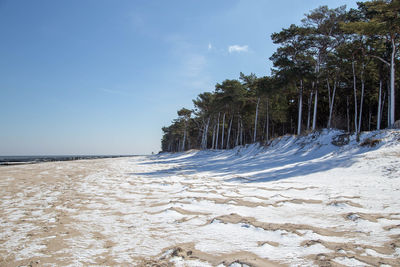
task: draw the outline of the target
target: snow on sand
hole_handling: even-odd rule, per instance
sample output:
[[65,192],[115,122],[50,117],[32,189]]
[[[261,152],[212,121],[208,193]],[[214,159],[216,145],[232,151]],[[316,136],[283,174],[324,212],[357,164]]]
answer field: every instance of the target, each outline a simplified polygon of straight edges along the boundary
[[133,265],[214,266],[337,265],[360,266],[400,265],[400,131],[365,132],[361,137],[361,145],[350,136],[350,144],[338,147],[331,144],[332,138],[342,133],[327,130],[302,137],[286,136],[272,141],[268,147],[253,145],[226,151],[193,151],[182,153],[140,157],[45,163],[30,165],[0,167],[0,266],[41,265],[79,266],[94,265]]

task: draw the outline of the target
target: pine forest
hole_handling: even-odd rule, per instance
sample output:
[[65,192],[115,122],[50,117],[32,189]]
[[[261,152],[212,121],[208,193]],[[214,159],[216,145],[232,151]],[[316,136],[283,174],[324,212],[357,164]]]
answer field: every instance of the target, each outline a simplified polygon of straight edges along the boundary
[[252,73],[248,74],[240,73],[238,79],[228,79],[216,84],[213,91],[200,93],[193,101],[194,109],[181,108],[177,113],[178,117],[167,127],[163,127],[162,151],[175,152],[193,149],[229,149],[239,145],[254,143],[268,144],[273,138],[288,134],[301,135],[324,128],[335,128],[358,134],[362,131],[398,127],[396,120],[400,118],[400,110],[395,108],[399,101],[399,68],[395,68],[399,60],[400,24],[400,0],[377,0],[357,3],[359,8],[347,10],[345,5],[332,9],[324,5],[308,12],[297,26],[293,24],[271,35],[272,40],[278,47],[269,59],[274,64],[270,76],[258,77]]

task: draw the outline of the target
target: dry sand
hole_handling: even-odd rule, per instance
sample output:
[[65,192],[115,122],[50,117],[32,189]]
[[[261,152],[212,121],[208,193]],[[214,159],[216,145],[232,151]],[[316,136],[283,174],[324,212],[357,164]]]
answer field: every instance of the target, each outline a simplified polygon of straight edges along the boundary
[[[255,266],[279,266],[299,263],[299,259],[290,263],[290,256],[282,255],[282,259],[263,257],[252,251],[251,245],[246,249],[214,253],[196,246],[204,228],[216,222],[220,225],[240,225],[274,233],[278,232],[285,236],[291,235],[301,241],[300,247],[306,249],[315,245],[322,246],[327,253],[311,252],[301,257],[304,263],[326,266],[342,266],[333,259],[344,257],[374,266],[385,264],[400,267],[400,260],[394,256],[400,246],[399,225],[400,213],[338,212],[337,219],[343,221],[343,227],[314,225],[303,223],[278,223],[261,221],[252,216],[239,215],[237,210],[276,209],[292,206],[306,208],[320,207],[345,206],[351,209],[369,209],[361,205],[357,195],[331,197],[329,202],[314,197],[316,192],[323,189],[310,185],[302,187],[285,182],[269,187],[265,183],[244,185],[248,193],[244,193],[234,184],[195,174],[179,173],[182,167],[176,164],[158,165],[147,158],[85,160],[0,167],[0,266],[31,266],[102,265],[174,266],[173,257],[180,257],[188,261],[193,260],[203,261],[215,266],[219,264],[229,265],[233,263]],[[387,241],[379,243],[375,246],[356,241],[365,239],[365,233],[358,233],[347,226],[355,218],[369,222],[386,221]],[[279,249],[282,240],[259,240],[253,244],[255,248],[269,247]],[[210,210],[192,208],[194,203],[209,203]],[[292,197],[288,192],[309,192],[307,198]],[[315,238],[306,239],[305,232],[314,233]],[[342,238],[343,242],[326,241],[332,238]],[[152,171],[157,174],[157,179],[147,176]],[[167,178],[172,173],[180,179]],[[221,206],[223,211],[212,208]],[[261,194],[257,191],[270,192]],[[312,214],[316,217],[325,215]]]

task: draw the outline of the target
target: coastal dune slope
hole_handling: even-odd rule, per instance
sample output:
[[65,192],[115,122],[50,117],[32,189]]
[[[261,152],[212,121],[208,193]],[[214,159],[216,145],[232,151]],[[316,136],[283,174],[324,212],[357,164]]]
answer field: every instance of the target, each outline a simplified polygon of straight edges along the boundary
[[[0,266],[40,265],[53,264],[61,266],[111,265],[160,266],[268,266],[290,265],[355,266],[400,265],[400,131],[391,130],[362,133],[358,143],[355,138],[334,130],[325,130],[304,136],[286,136],[272,140],[267,146],[251,145],[230,150],[198,151],[122,158],[56,162],[0,167]],[[340,139],[344,142],[333,145],[331,141]]]

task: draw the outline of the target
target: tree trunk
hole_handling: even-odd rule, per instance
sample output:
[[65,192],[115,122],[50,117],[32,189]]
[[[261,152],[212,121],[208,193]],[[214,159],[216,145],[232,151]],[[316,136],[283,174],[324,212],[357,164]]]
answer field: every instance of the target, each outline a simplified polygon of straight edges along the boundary
[[240,144],[242,147],[243,143],[243,129],[242,118],[240,121]]
[[240,117],[238,114],[238,119],[237,132],[236,136],[235,147],[239,145],[239,141],[240,129]]
[[332,94],[332,96],[331,97],[329,81],[327,80],[328,89],[329,99],[329,113],[328,124],[327,128],[331,128],[331,124],[333,111],[334,102],[336,89],[337,87],[337,82],[335,78],[334,82],[334,86]]
[[207,122],[204,126],[204,128],[201,147],[203,149],[207,149],[207,142],[208,130],[210,119],[210,117],[208,117]]
[[269,140],[269,101],[267,97],[267,112],[266,117],[267,115],[266,128],[266,141],[268,144]]
[[201,138],[201,143],[200,148],[203,149],[204,149],[204,144],[205,134],[205,130],[206,126],[205,126],[206,124],[204,120],[203,122],[203,126]]
[[382,97],[381,99],[382,93],[382,80],[380,80],[379,85],[379,91],[378,106],[377,123],[377,128],[375,129],[380,130],[381,120],[381,113]]
[[300,80],[299,96],[298,113],[298,120],[297,135],[300,135],[301,133],[301,128],[302,114],[302,110],[303,92],[303,80]]
[[205,149],[207,149],[208,141],[207,143],[208,139],[207,141],[208,137],[208,132],[210,120],[210,117],[208,117],[207,126],[206,124],[205,139]]
[[358,109],[357,104],[357,97],[356,80],[355,67],[355,63],[353,59],[352,63],[353,79],[353,80],[354,100],[355,110],[354,116],[355,132],[358,133],[357,122],[358,115],[357,112]]
[[310,92],[310,97],[308,101],[308,110],[307,125],[307,132],[310,128],[311,112],[312,99],[313,95],[313,91]]
[[217,127],[216,138],[215,148],[218,149],[218,145],[219,133],[219,125],[220,113],[218,113]]
[[359,118],[358,129],[358,133],[362,132],[361,131],[362,114],[363,108],[364,93],[365,87],[364,74],[364,70],[365,66],[363,62],[362,66],[361,77],[361,92],[360,107]]
[[[326,82],[327,82],[328,98],[328,104],[329,110],[330,112],[331,102],[331,93],[329,80],[327,77]],[[330,126],[330,117],[328,117],[328,123],[327,127],[329,130]]]
[[384,108],[386,96],[386,91],[383,91],[382,105],[381,110],[381,123],[382,125],[382,120],[383,116]]
[[258,113],[260,98],[259,96],[258,98],[256,107],[255,120],[254,130],[253,143],[257,142],[256,141],[257,127]]
[[313,120],[312,131],[315,131],[316,127],[317,114],[317,110],[318,96],[318,88],[317,90],[316,88],[315,93],[314,107]]
[[390,127],[393,127],[395,120],[395,57],[396,51],[395,38],[393,37],[391,38],[392,48],[391,58],[390,67]]
[[221,147],[219,148],[223,149],[224,147],[224,137],[225,121],[225,115],[226,115],[224,111],[223,117],[222,130],[221,143]]
[[388,104],[387,119],[387,128],[390,128],[391,126],[391,121],[390,117],[391,113],[391,92],[390,88],[391,90],[389,83],[387,85],[388,94],[387,92],[388,102],[387,100]]
[[205,133],[204,135],[205,129],[205,122],[204,124],[201,138],[201,143],[200,148],[203,149],[204,149],[204,137]]
[[231,130],[233,119],[233,114],[230,120],[228,131],[227,138],[226,148],[229,149],[230,147],[230,138]]
[[214,149],[215,143],[215,136],[216,126],[214,123],[213,129],[212,140],[212,144],[211,149]]
[[347,109],[347,131],[349,134],[350,130],[350,121],[349,106],[349,98],[350,97],[346,96],[346,101],[347,107],[346,105]]
[[181,150],[184,151],[185,151],[186,136],[188,134],[186,133],[187,131],[186,127],[187,129],[187,123],[185,120],[184,135],[182,145],[182,146]]

